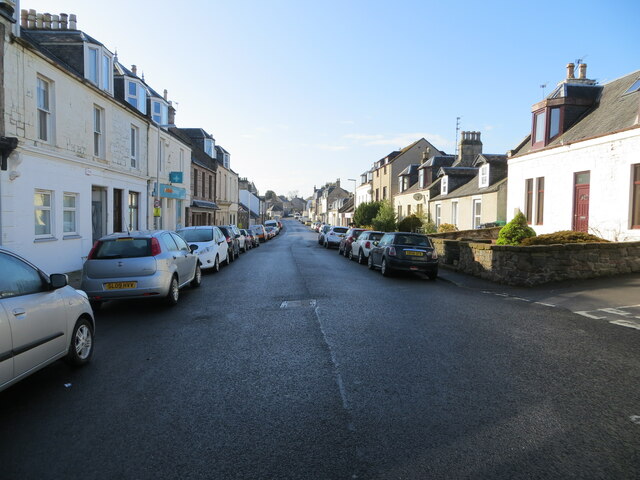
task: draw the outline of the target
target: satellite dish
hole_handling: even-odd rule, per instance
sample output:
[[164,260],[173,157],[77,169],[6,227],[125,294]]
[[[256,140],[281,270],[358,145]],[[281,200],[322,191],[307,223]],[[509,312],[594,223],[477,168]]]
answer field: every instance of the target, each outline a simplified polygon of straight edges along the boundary
[[370,189],[367,191],[367,195],[368,193],[369,195],[373,193],[373,191],[374,190]]
[[419,193],[415,193],[413,196],[413,199],[417,201],[419,201],[423,199],[423,194]]

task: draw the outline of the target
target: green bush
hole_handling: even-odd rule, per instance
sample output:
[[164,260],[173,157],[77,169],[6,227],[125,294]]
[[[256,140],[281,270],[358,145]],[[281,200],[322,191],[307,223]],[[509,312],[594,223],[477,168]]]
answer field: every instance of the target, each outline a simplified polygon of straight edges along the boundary
[[394,211],[393,206],[390,201],[386,200],[381,202],[381,205],[377,215],[375,217],[372,222],[374,229],[379,231],[386,232],[391,232],[396,230],[396,216]]
[[369,225],[372,225],[373,220],[377,215],[381,206],[381,202],[368,202],[360,204],[355,210],[353,220],[357,227],[361,227]]
[[399,222],[398,221],[397,227],[399,231],[410,232],[416,232],[423,226],[423,222],[418,216],[414,215],[409,215]]
[[522,212],[518,211],[514,218],[509,222],[500,230],[496,244],[499,245],[520,245],[525,238],[533,237],[537,236],[535,232],[532,228],[528,226],[526,218]]
[[595,243],[608,242],[608,240],[603,239],[594,235],[582,232],[574,231],[561,231],[552,233],[540,235],[535,237],[526,238],[519,244],[523,246],[538,245],[565,244],[570,243]]
[[422,232],[426,234],[430,234],[438,232],[436,226],[434,222],[430,220],[429,220],[423,223]]
[[455,225],[447,223],[442,223],[438,228],[438,233],[454,232],[458,231],[458,229]]

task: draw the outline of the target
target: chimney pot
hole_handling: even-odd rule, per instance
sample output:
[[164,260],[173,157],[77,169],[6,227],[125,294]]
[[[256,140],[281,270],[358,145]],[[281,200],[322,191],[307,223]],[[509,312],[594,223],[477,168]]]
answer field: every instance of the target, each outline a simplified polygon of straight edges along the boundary
[[582,62],[579,66],[579,74],[578,78],[581,79],[586,79],[586,76],[587,64],[583,63]]
[[49,13],[44,13],[43,16],[43,25],[44,29],[50,29],[52,28],[51,21],[51,14]]
[[163,96],[164,100],[166,101],[168,97],[168,93],[167,89],[164,89]]
[[133,74],[137,76],[137,67],[134,63],[132,66],[131,64],[131,70]]
[[68,15],[65,13],[60,13],[60,29],[63,30],[67,30],[68,28]]
[[26,9],[22,9],[21,12],[21,27],[24,28],[28,28],[28,12]]
[[50,16],[52,20],[51,28],[57,30],[60,28],[59,15],[54,14]]
[[42,29],[43,27],[43,14],[39,13],[37,13],[36,16],[36,28],[38,29]]
[[28,29],[32,29],[36,27],[36,10],[34,9],[29,9],[28,12]]
[[567,70],[567,79],[571,79],[575,78],[574,73],[575,69],[575,65],[573,63],[569,63],[566,68]]
[[69,29],[72,30],[77,30],[77,18],[75,14],[70,14],[69,19]]

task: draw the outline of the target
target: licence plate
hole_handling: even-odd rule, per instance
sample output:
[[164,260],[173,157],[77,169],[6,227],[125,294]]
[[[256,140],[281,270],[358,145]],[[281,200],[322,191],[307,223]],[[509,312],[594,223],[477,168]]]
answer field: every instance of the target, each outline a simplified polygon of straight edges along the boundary
[[406,256],[407,255],[418,256],[424,256],[424,252],[414,251],[405,251]]
[[106,290],[128,289],[135,288],[137,287],[137,282],[133,281],[135,282],[113,282],[105,283],[104,286]]

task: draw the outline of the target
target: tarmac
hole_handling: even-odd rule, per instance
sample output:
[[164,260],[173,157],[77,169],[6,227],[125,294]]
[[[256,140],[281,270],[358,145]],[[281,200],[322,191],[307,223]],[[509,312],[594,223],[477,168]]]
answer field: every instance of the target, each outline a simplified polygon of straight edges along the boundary
[[[610,277],[601,277],[592,279],[557,282],[531,287],[516,287],[498,284],[491,281],[461,273],[447,266],[440,268],[438,280],[447,282],[460,288],[473,289],[488,295],[496,295],[506,299],[538,304],[551,308],[561,308],[588,318],[601,320],[640,331],[640,272]],[[67,273],[70,285],[79,290],[81,281],[81,270]]]

